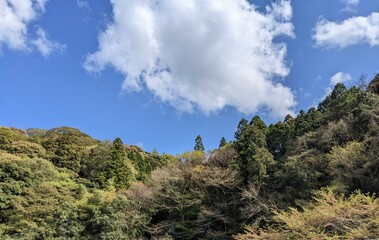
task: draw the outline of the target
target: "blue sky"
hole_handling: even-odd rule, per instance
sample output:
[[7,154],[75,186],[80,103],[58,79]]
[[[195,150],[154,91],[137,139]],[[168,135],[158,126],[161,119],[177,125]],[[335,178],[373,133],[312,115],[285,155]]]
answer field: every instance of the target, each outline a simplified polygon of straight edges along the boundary
[[211,0],[156,1],[148,0],[76,0],[67,1],[49,0],[0,0],[0,126],[13,126],[24,129],[34,127],[48,129],[59,126],[70,126],[78,128],[96,138],[102,140],[121,137],[126,144],[137,144],[150,151],[155,148],[159,151],[174,154],[193,149],[195,137],[201,135],[206,149],[216,149],[222,136],[231,141],[238,122],[242,117],[250,119],[258,113],[268,124],[281,120],[286,113],[296,114],[300,110],[316,105],[338,81],[351,87],[363,72],[369,80],[379,71],[379,0],[328,0],[256,1],[234,0],[217,1]]

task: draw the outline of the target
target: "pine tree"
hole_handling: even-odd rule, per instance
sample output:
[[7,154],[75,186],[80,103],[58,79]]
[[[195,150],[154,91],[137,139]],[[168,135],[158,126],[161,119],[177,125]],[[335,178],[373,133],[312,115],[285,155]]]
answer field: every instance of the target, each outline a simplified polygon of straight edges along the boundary
[[220,148],[224,147],[227,143],[225,138],[223,136],[220,141],[219,148]]
[[203,145],[201,136],[199,135],[198,135],[195,140],[195,144],[194,149],[196,151],[203,151],[205,150]]

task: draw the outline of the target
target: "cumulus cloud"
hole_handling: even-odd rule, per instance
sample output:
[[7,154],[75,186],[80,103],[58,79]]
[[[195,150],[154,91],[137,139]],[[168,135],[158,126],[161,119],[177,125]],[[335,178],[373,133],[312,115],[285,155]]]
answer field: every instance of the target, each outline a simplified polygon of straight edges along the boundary
[[0,49],[5,46],[13,50],[32,51],[31,46],[35,46],[41,54],[46,57],[54,50],[62,50],[63,45],[48,40],[46,32],[41,28],[37,28],[36,34],[38,39],[30,40],[28,36],[28,28],[31,22],[37,19],[39,15],[45,11],[45,7],[48,0],[0,0]]
[[47,57],[54,51],[60,52],[61,53],[65,51],[66,46],[57,42],[54,42],[48,39],[48,35],[42,28],[38,28],[36,32],[37,38],[31,41],[31,42],[37,49],[41,54],[43,56],[46,58]]
[[372,47],[379,45],[379,12],[375,12],[366,17],[360,16],[356,17],[352,17],[341,22],[336,22],[328,21],[324,19],[320,19],[315,26],[313,38],[317,47],[323,47],[344,48],[352,45],[361,44],[368,44]]
[[350,74],[349,73],[339,72],[335,74],[331,77],[330,81],[330,85],[334,86],[335,85],[338,83],[344,83],[349,81],[353,79],[352,78]]
[[232,106],[244,113],[253,113],[261,109],[266,109],[276,116],[283,116],[292,110],[295,104],[293,93],[278,80],[289,75],[289,68],[285,61],[287,49],[285,44],[273,40],[280,35],[293,37],[292,8],[289,0],[281,0],[267,7],[263,13],[246,0],[226,0],[220,1],[198,0],[169,1],[165,0],[111,0],[113,7],[113,20],[99,36],[98,51],[88,55],[84,64],[85,69],[90,72],[98,72],[110,65],[125,76],[122,88],[126,91],[139,91],[146,88],[158,99],[173,106],[181,111],[192,112],[195,108],[207,113],[216,112],[226,106]]

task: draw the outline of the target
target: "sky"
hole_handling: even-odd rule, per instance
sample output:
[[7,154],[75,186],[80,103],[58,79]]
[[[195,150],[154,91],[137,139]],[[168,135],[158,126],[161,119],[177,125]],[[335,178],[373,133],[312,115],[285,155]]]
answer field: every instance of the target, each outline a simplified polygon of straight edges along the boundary
[[120,136],[125,144],[138,145],[149,151],[155,149],[160,153],[176,154],[192,150],[197,136],[201,134],[205,148],[209,150],[217,148],[222,137],[232,141],[240,118],[250,119],[257,114],[268,124],[283,120],[288,113],[294,116],[300,111],[317,105],[340,82],[348,86],[354,85],[362,75],[366,75],[369,82],[379,71],[379,0],[280,0],[276,1],[258,0],[183,0],[179,1],[157,0],[0,0],[0,126],[49,129],[61,126],[75,127],[99,140],[111,140]]

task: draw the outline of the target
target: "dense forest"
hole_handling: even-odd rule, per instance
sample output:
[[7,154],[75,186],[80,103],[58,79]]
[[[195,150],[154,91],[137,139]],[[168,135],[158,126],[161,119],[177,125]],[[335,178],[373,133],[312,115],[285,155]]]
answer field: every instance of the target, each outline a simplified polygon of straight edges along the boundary
[[348,89],[342,84],[337,84],[331,93],[316,107],[300,112],[296,117],[288,115],[284,120],[268,126],[257,115],[250,120],[242,119],[238,124],[234,139],[229,142],[222,138],[218,149],[204,153],[201,136],[196,137],[194,150],[177,156],[144,151],[140,147],[125,145],[119,137],[112,141],[99,141],[74,128],[62,127],[47,130],[31,128],[26,130],[4,127],[0,127],[0,238],[5,240],[18,239],[89,239],[189,239],[366,239],[379,237],[379,199],[375,198],[379,191],[379,74],[369,85],[362,84]]

